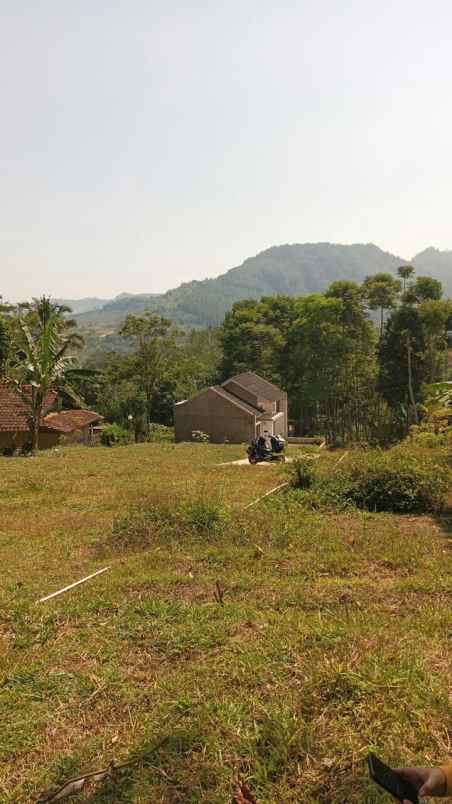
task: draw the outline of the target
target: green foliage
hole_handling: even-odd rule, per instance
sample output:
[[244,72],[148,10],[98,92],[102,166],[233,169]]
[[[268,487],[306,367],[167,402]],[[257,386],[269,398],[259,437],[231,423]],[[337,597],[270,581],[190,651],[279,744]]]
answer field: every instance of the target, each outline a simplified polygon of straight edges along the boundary
[[104,427],[101,434],[101,445],[109,447],[123,445],[129,443],[131,439],[131,435],[129,431],[117,424],[111,424]]
[[230,521],[230,512],[217,497],[210,498],[203,497],[178,504],[174,502],[163,502],[155,503],[146,501],[138,506],[131,507],[127,512],[115,519],[111,535],[107,543],[116,550],[131,549],[137,550],[146,549],[160,541],[163,532],[167,541],[184,537],[218,535],[222,533]]
[[383,332],[384,316],[384,311],[395,308],[402,285],[395,277],[388,273],[377,273],[377,274],[366,277],[363,286],[369,308],[372,310],[380,310],[380,336]]
[[229,512],[221,502],[215,499],[207,499],[199,499],[186,504],[182,509],[184,519],[190,530],[199,535],[207,536],[222,533],[230,520],[230,516]]
[[143,383],[143,360],[133,341],[129,342],[129,351],[126,355],[115,352],[108,355],[103,367],[103,380],[98,397],[93,404],[106,418],[127,427],[132,426],[135,431],[135,437],[137,441],[143,440],[147,430],[147,422],[151,421],[170,426],[173,422],[173,406],[175,401],[189,397],[202,388],[216,381],[220,350],[218,333],[212,329],[200,332],[182,333],[172,332],[167,344],[161,344],[162,348],[158,362],[153,365],[156,370],[152,386],[148,388],[149,397]]
[[10,346],[10,337],[8,323],[6,319],[0,315],[0,376],[3,374]]
[[174,442],[174,428],[162,424],[154,423],[149,423],[148,435],[147,440],[152,443],[157,443]]
[[[400,259],[371,244],[346,246],[330,243],[306,243],[275,246],[245,260],[241,265],[214,279],[186,282],[162,295],[123,296],[109,303],[101,310],[96,310],[80,317],[80,324],[87,325],[94,323],[107,329],[123,320],[128,313],[138,314],[147,309],[171,319],[179,326],[194,327],[219,326],[225,315],[237,301],[279,295],[301,296],[323,292],[330,283],[344,278],[360,283],[369,275],[385,272],[395,274],[400,264]],[[441,267],[442,273],[433,273],[450,283],[450,266]]]
[[443,291],[441,282],[431,277],[426,277],[418,276],[416,279],[405,292],[403,297],[404,303],[410,304],[420,304],[423,302],[430,300],[438,301],[441,299]]
[[[5,372],[7,382],[26,407],[30,429],[32,452],[39,448],[39,433],[42,420],[46,413],[46,397],[51,390],[63,393],[77,404],[82,402],[73,383],[74,379],[90,375],[89,371],[77,368],[73,352],[83,343],[80,335],[74,331],[74,323],[65,317],[68,309],[54,303],[47,297],[43,297],[23,306],[21,314],[11,320],[10,328],[12,341],[8,363]],[[28,386],[30,390],[25,391],[23,386]]]
[[290,466],[289,473],[291,481],[291,485],[295,488],[304,490],[312,487],[315,475],[314,465],[315,461],[312,459],[305,457],[297,457]]
[[410,265],[400,266],[397,271],[398,275],[401,277],[403,284],[403,291],[405,291],[406,287],[407,280],[413,275],[415,271],[414,267]]
[[404,305],[397,309],[389,318],[379,348],[379,375],[378,386],[383,396],[391,407],[402,406],[407,409],[410,405],[408,383],[408,361],[407,342],[409,342],[412,356],[412,382],[415,399],[419,402],[422,398],[421,387],[426,380],[425,353],[425,339],[421,316],[418,310],[410,306]]
[[334,473],[322,474],[315,466],[304,502],[310,507],[345,508],[352,506],[372,512],[415,513],[439,512],[452,482],[445,455],[439,458],[437,452],[431,457],[426,450],[416,450],[408,445],[385,451],[370,451],[351,455]]

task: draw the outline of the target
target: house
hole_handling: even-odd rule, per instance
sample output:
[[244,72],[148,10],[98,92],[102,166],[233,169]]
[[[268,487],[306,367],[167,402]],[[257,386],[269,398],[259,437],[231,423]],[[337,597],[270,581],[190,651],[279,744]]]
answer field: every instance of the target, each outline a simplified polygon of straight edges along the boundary
[[79,443],[90,444],[97,443],[100,439],[100,434],[103,428],[103,417],[96,412],[84,409],[71,409],[50,413],[45,418],[46,425],[52,427],[54,431],[59,431],[62,436],[74,443]]
[[272,434],[287,437],[288,424],[287,411],[287,394],[275,385],[252,372],[244,372],[225,381],[222,385],[209,387],[188,400],[177,403],[174,407],[175,437],[176,441],[191,441],[193,431],[201,431],[207,434],[213,443],[240,443],[247,442],[266,431]]
[[[39,444],[42,449],[53,447],[59,443],[62,439],[90,443],[96,439],[96,431],[103,420],[102,416],[92,411],[76,410],[57,411],[57,393],[51,390],[46,397],[43,410],[44,415],[41,423]],[[0,381],[0,454],[5,450],[21,449],[28,445],[31,441],[27,406],[6,383]],[[28,392],[26,386],[22,390]]]

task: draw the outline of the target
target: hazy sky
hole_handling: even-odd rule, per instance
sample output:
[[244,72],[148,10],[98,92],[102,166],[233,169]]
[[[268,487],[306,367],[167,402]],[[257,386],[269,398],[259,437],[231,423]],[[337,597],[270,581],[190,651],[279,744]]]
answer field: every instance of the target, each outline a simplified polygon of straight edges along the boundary
[[45,292],[67,297],[162,291],[183,281],[217,275],[272,244],[314,241],[371,242],[407,258],[428,245],[452,249],[452,5],[449,0],[279,0],[109,0],[0,0],[0,86],[1,108],[0,143],[2,227],[0,245],[0,293],[12,300]]

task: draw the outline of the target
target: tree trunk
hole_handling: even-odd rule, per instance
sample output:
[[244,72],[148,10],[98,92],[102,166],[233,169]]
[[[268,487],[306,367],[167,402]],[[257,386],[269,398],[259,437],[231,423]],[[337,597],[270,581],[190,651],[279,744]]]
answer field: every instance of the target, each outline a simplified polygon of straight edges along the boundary
[[31,446],[31,450],[32,454],[36,454],[39,449],[39,435],[41,419],[40,411],[33,411],[33,417],[30,423]]
[[409,335],[407,335],[407,354],[408,376],[408,388],[410,400],[413,410],[415,423],[418,424],[419,421],[418,416],[416,401],[415,400],[412,382],[412,349]]

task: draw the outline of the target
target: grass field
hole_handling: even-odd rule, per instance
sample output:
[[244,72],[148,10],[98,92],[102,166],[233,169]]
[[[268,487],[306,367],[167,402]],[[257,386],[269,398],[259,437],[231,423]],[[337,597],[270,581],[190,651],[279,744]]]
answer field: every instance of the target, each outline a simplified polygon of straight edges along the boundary
[[[291,494],[286,506],[267,503],[244,511],[245,505],[285,479],[283,467],[216,466],[242,456],[241,447],[157,444],[112,449],[67,448],[31,459],[0,459],[0,717],[0,802],[37,802],[41,793],[71,777],[146,753],[146,757],[110,778],[85,786],[74,801],[158,803],[231,802],[237,778],[245,781],[259,804],[290,802],[376,803],[388,800],[368,782],[364,758],[371,747],[392,764],[437,763],[450,756],[452,600],[451,519],[362,513],[330,514],[303,511]],[[53,600],[37,605],[38,599],[108,564],[111,571]],[[323,452],[320,461],[332,465],[339,456]],[[224,594],[222,603],[214,598],[217,583]]]

